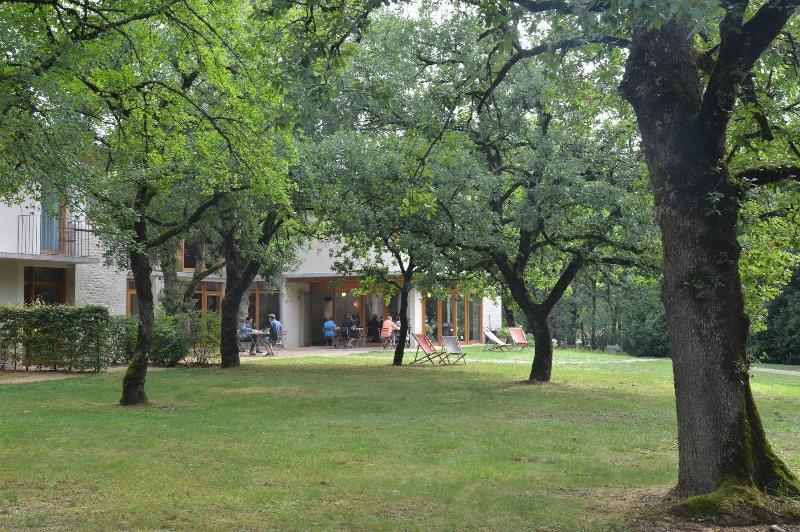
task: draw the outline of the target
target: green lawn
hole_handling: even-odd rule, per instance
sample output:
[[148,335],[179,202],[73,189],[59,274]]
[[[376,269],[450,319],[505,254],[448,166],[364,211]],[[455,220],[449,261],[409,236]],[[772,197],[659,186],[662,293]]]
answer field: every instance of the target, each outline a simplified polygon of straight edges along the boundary
[[[531,386],[517,383],[527,376],[528,366],[476,362],[465,367],[389,367],[384,359],[359,357],[258,360],[235,370],[181,369],[152,372],[147,381],[153,407],[129,408],[118,407],[120,372],[30,384],[0,385],[0,527],[181,529],[348,528],[364,529],[479,528],[601,529],[622,524],[640,494],[663,491],[676,481],[675,420],[669,362],[597,364],[625,357],[558,351],[555,359],[589,364],[556,364],[552,386]],[[753,386],[774,448],[796,471],[800,469],[800,376],[758,373]]]

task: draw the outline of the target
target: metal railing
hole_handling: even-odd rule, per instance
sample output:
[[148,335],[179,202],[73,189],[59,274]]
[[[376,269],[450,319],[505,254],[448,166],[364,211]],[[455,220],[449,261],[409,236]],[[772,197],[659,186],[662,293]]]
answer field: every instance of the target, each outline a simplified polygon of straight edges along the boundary
[[29,215],[18,215],[18,254],[54,255],[70,257],[88,257],[90,249],[90,231],[86,221],[74,218],[63,216],[59,218],[49,215],[33,214]]

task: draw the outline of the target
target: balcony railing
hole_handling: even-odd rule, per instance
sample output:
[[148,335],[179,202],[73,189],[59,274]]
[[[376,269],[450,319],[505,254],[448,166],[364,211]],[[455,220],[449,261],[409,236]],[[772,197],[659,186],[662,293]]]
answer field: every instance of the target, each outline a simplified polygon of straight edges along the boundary
[[18,226],[18,254],[53,255],[71,257],[89,257],[90,232],[87,223],[82,220],[63,216],[59,218],[47,214],[43,215],[36,214],[32,215],[19,215]]

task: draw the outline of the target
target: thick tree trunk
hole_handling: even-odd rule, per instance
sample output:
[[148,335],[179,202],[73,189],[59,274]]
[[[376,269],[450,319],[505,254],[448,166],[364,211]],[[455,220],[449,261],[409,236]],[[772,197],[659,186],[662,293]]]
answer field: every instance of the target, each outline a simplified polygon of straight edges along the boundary
[[226,278],[225,293],[223,299],[221,313],[221,332],[220,341],[221,367],[226,368],[238,366],[240,365],[238,332],[239,328],[239,305],[242,299],[243,291],[241,285],[233,286],[231,282]]
[[548,382],[551,380],[553,357],[552,335],[550,329],[548,321],[549,313],[542,311],[526,313],[527,318],[533,329],[534,341],[534,357],[529,378],[530,382]]
[[409,293],[411,288],[410,281],[405,279],[400,291],[400,306],[401,324],[399,332],[398,341],[394,351],[393,365],[398,366],[402,365],[406,343],[409,332],[409,318],[408,314],[409,302]]
[[673,494],[680,498],[710,493],[728,484],[753,485],[763,490],[797,490],[797,481],[769,447],[751,393],[745,347],[749,324],[745,314],[738,270],[740,247],[737,240],[738,196],[724,162],[725,132],[713,130],[698,121],[701,98],[700,86],[689,27],[671,21],[658,30],[640,30],[635,33],[622,90],[636,111],[655,199],[656,215],[663,238],[664,274],[662,296],[666,309],[673,366],[678,423],[679,479]]
[[231,232],[225,239],[224,247],[226,276],[225,292],[222,301],[220,345],[221,363],[222,368],[236,367],[240,365],[238,332],[240,323],[239,314],[244,296],[248,291],[259,271],[259,262],[248,260],[241,256],[238,243]]
[[148,256],[138,251],[130,252],[130,259],[136,292],[139,320],[135,350],[123,379],[123,389],[120,401],[121,405],[133,405],[146,404],[148,400],[144,390],[148,364],[148,357],[153,335],[154,323],[154,304],[151,281],[152,268]]

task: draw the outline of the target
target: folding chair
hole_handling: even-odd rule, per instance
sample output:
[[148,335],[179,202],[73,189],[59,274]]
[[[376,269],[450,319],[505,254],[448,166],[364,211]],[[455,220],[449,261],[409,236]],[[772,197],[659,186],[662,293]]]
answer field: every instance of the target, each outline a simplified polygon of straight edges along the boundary
[[[461,360],[466,366],[466,353],[462,350],[457,336],[443,336],[442,339],[444,349],[446,354],[445,357],[449,365],[453,365],[458,364]],[[455,360],[451,360],[451,355],[455,356]]]
[[275,342],[273,346],[274,349],[284,349],[285,347],[285,342],[287,335],[288,337],[288,332],[284,330],[279,333],[278,338]]
[[381,345],[382,349],[390,347],[395,347],[395,338],[393,332],[395,332],[388,329],[381,329],[380,335],[381,341]]
[[[415,359],[409,364],[424,363],[429,362],[433,365],[447,365],[448,361],[446,360],[444,351],[436,349],[425,335],[421,333],[414,333],[413,336],[417,343],[417,350],[415,353]],[[420,350],[422,350],[422,356],[420,356]]]
[[512,346],[509,344],[501,340],[491,331],[491,330],[487,329],[483,331],[488,342],[484,344],[484,351],[495,351],[510,350]]
[[324,346],[330,345],[332,349],[336,347],[337,331],[333,328],[329,328],[323,327],[323,332]]
[[514,327],[510,327],[509,330],[513,347],[516,347],[520,349],[524,349],[530,345],[525,335],[524,331],[520,328]]

